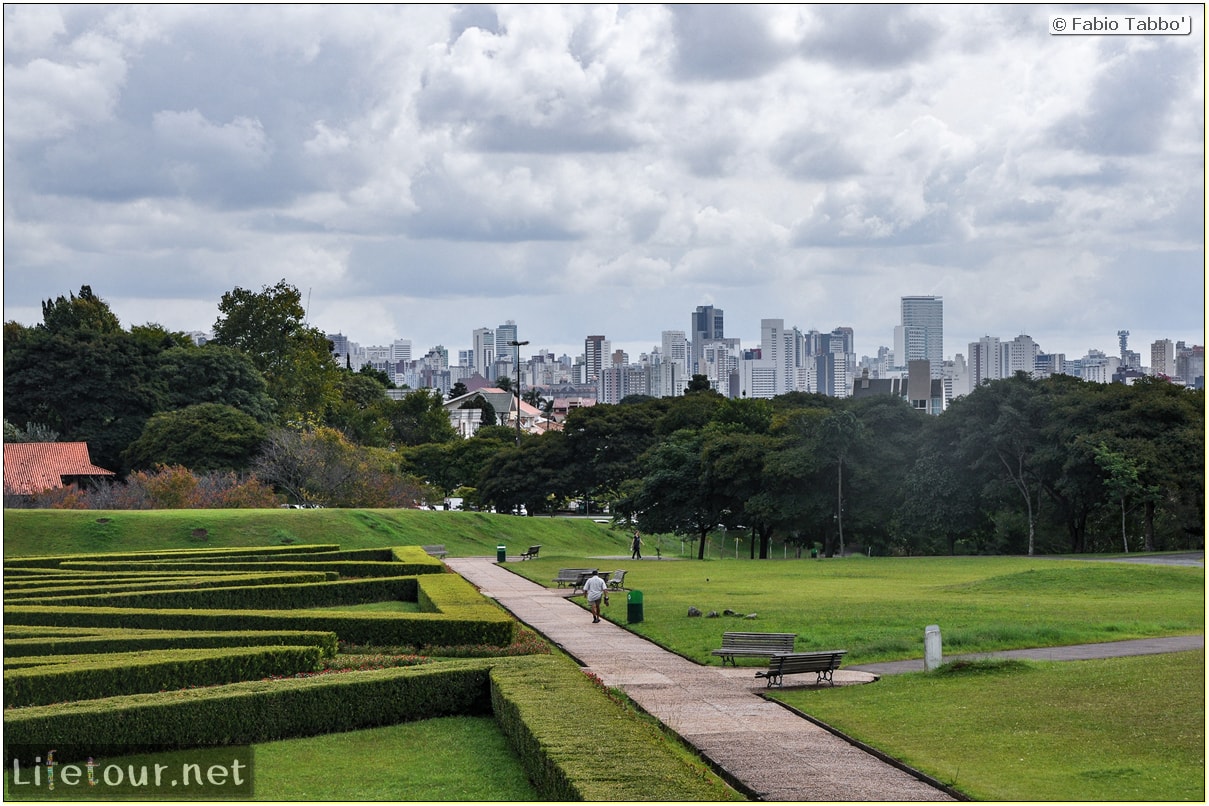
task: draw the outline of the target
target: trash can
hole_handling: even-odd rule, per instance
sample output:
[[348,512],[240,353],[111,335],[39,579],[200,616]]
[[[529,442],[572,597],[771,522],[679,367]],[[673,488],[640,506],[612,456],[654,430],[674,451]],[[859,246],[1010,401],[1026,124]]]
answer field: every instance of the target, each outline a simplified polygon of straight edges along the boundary
[[506,545],[497,545],[497,563],[504,563],[506,560]]
[[627,596],[627,617],[628,623],[637,623],[643,621],[643,593],[638,590],[630,590]]

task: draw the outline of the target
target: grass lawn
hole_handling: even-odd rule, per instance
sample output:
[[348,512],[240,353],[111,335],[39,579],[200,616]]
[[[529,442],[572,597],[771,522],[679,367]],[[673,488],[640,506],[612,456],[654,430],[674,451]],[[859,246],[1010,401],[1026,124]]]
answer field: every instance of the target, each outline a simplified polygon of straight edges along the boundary
[[534,801],[537,795],[492,717],[447,717],[366,730],[266,743],[254,747],[256,801]]
[[[252,801],[534,801],[539,796],[492,717],[455,716],[399,724],[385,727],[265,743],[254,746],[244,774],[250,773]],[[175,791],[170,787],[185,764],[199,764],[204,771],[213,763],[230,765],[231,756],[216,748],[155,753],[99,760],[103,767],[115,766],[121,770],[165,770],[160,791],[151,791],[146,784],[155,781],[151,773],[145,774],[142,787],[109,789],[111,796],[123,800],[178,800],[189,795],[183,788]],[[23,771],[23,787],[12,787],[12,770],[5,770],[5,800],[107,800],[82,785],[69,788],[62,783],[52,792],[43,779],[40,786],[32,786],[33,773]],[[229,800],[232,795],[208,794],[203,782],[195,787],[195,798]]]
[[1205,797],[1205,665],[1203,652],[1184,652],[1157,656],[1066,662],[1006,662],[973,664],[962,671],[889,675],[873,685],[776,692],[778,699],[982,801],[1203,801]]
[[[627,534],[584,520],[382,510],[80,512],[6,511],[4,556],[189,547],[337,543],[346,548],[444,543],[453,556],[493,556],[499,542],[514,556],[532,544],[543,544],[538,560],[508,563],[509,569],[550,587],[560,567],[627,569],[626,586],[644,594],[644,621],[627,626],[626,596],[615,594],[605,616],[697,662],[719,664],[711,654],[727,630],[797,633],[797,650],[847,649],[846,665],[922,657],[925,626],[941,626],[944,655],[1186,634],[1204,634],[1204,569],[1034,557],[783,559],[677,559],[674,549],[659,559],[630,560]],[[1204,800],[1204,652],[1103,661],[978,665],[959,673],[896,675],[866,686],[780,692],[778,698],[976,798],[998,800]],[[470,762],[458,755],[472,741],[446,726],[453,746],[440,737],[405,738],[419,724],[367,731],[257,746],[257,799],[532,800],[532,792],[512,794],[499,783],[485,794],[441,794],[441,774],[452,770],[463,784],[481,775],[461,768],[489,751],[470,750]],[[397,769],[417,745],[427,761],[420,770]],[[430,778],[431,790],[414,789],[410,773]],[[690,605],[718,617],[687,617]]]
[[[1204,632],[1204,569],[1017,557],[901,558],[852,558],[840,560],[598,560],[587,556],[578,562],[604,570],[627,569],[626,586],[643,592],[644,621],[627,627],[700,663],[721,663],[710,651],[719,647],[724,630],[797,633],[797,651],[847,649],[847,664],[923,657],[923,630],[932,623],[941,626],[945,654],[1076,644]],[[510,570],[549,586],[561,566],[581,567],[576,562],[542,558],[510,565]],[[628,608],[614,606],[606,617],[625,625]],[[719,618],[687,618],[690,605]],[[618,595],[613,605],[626,602]]]

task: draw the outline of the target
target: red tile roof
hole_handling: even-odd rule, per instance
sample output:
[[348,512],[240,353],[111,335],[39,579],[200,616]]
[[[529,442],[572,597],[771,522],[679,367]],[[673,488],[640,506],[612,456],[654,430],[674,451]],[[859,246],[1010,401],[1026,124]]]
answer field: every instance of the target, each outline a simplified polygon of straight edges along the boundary
[[29,495],[43,490],[63,487],[64,476],[115,476],[113,472],[92,464],[86,442],[29,442],[25,443],[4,443],[3,448],[3,486],[6,493]]

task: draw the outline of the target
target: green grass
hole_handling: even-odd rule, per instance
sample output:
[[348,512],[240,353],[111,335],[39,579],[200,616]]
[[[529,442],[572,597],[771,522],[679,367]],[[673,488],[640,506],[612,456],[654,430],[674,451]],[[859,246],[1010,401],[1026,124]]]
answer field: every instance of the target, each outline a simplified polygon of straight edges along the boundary
[[336,543],[343,549],[377,548],[404,545],[445,545],[452,556],[496,556],[496,545],[506,545],[509,554],[516,555],[535,544],[542,544],[542,554],[579,556],[588,553],[628,554],[626,533],[588,519],[525,517],[466,512],[437,512],[401,509],[233,510],[84,511],[80,510],[5,510],[3,528],[5,558],[56,554],[297,544]]
[[[627,568],[626,586],[643,591],[644,621],[629,628],[700,663],[720,663],[711,653],[727,630],[798,633],[797,650],[847,649],[849,664],[922,657],[923,632],[929,624],[940,625],[946,654],[1063,645],[1204,632],[1204,569],[1187,567],[1146,566],[1015,557],[905,558],[855,558],[840,560],[642,560],[593,560],[585,556],[580,563],[605,569]],[[512,570],[548,586],[566,559],[540,559],[509,565]],[[688,618],[690,605],[706,613],[733,610],[738,616]],[[613,606],[605,615],[625,625],[627,608]],[[623,596],[616,596],[614,605],[626,603]]]
[[[249,767],[254,801],[534,801],[539,797],[494,719],[487,717],[455,716],[407,723],[371,729],[265,743],[253,746]],[[195,749],[100,760],[105,765],[154,770],[158,764],[166,771],[165,784],[186,764],[202,763],[202,769],[229,759],[219,749]],[[5,770],[5,800],[64,800],[99,799],[82,785],[67,788],[61,783],[53,793],[45,786],[31,787],[32,772],[23,772],[26,787],[11,787],[11,770]],[[146,788],[120,791],[121,799],[178,800],[187,792],[149,792]],[[211,800],[200,787],[196,796]]]
[[267,743],[254,747],[256,801],[344,801],[350,798],[361,801],[536,801],[537,795],[492,717],[448,717],[360,731]]
[[777,692],[774,697],[982,801],[1203,801],[1205,797],[1205,664],[1203,651],[1156,656],[1068,662],[1022,662],[982,664],[952,673],[891,675],[872,685]]
[[[848,649],[847,664],[922,657],[925,626],[941,625],[945,655],[1204,632],[1204,569],[1017,557],[792,559],[680,559],[676,540],[663,539],[664,560],[630,561],[627,533],[583,520],[384,510],[231,511],[82,512],[6,511],[5,556],[215,546],[338,543],[345,548],[442,543],[456,556],[492,556],[501,542],[513,556],[533,544],[543,544],[539,560],[508,563],[510,569],[548,586],[563,567],[626,568],[626,585],[644,593],[644,621],[629,628],[700,663],[719,663],[710,654],[726,630],[796,632],[798,649]],[[959,674],[888,676],[874,685],[782,693],[787,702],[977,798],[1004,800],[1204,800],[1204,653],[1182,653],[1152,658],[972,667]],[[626,625],[626,596],[615,594],[604,616]],[[704,611],[754,613],[757,617],[688,618],[690,604]],[[360,778],[336,797],[371,799]],[[207,529],[207,544],[193,540],[193,529]],[[443,753],[430,755],[436,768],[447,764]],[[410,792],[391,799],[426,799]],[[650,536],[644,554],[654,554]],[[492,794],[482,800],[511,800]]]

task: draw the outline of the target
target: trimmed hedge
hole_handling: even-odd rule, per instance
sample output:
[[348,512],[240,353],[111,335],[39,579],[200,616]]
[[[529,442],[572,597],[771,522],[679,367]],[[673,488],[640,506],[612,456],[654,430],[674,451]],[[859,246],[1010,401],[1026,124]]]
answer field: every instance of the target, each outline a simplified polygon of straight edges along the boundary
[[95,594],[33,597],[22,600],[22,606],[43,605],[65,607],[143,607],[151,609],[291,609],[361,604],[392,600],[417,601],[417,577],[397,576],[325,582],[165,590],[134,593]]
[[486,660],[461,660],[421,666],[283,680],[233,684],[211,688],[128,696],[8,710],[3,714],[6,747],[51,744],[95,748],[98,754],[106,747],[129,745],[156,746],[166,750],[219,745],[239,745],[352,730],[449,715],[489,713],[488,672],[491,663]]
[[250,574],[225,574],[220,576],[208,575],[197,577],[172,577],[154,580],[109,582],[96,577],[60,582],[46,582],[40,587],[17,587],[10,583],[5,584],[4,597],[6,601],[61,595],[65,592],[87,595],[98,595],[146,591],[188,589],[199,589],[230,586],[247,586],[273,584],[306,584],[327,581],[337,575],[320,571],[272,572]]
[[[354,561],[323,561],[274,560],[259,562],[245,562],[235,561],[220,563],[224,571],[294,571],[317,570],[333,571],[344,577],[371,577],[430,574],[443,572],[443,566],[430,563],[374,562]],[[204,572],[220,566],[218,562],[179,561],[127,562],[64,561],[63,568],[96,572],[149,570],[161,573],[173,573],[189,571]]]
[[[81,627],[122,627],[132,629],[232,631],[261,630],[304,630],[335,631],[341,641],[378,646],[452,646],[468,644],[507,646],[514,640],[515,621],[480,594],[461,577],[453,574],[428,574],[417,577],[398,578],[397,583],[416,585],[412,600],[419,602],[422,610],[435,609],[440,612],[398,613],[326,611],[322,613],[282,610],[228,609],[153,609],[106,607],[54,606],[25,604],[5,607],[5,624],[40,626]],[[347,587],[346,595],[397,581],[374,579],[322,584]]]
[[219,745],[239,745],[364,728],[455,714],[493,713],[544,800],[687,801],[744,800],[704,765],[666,737],[660,729],[611,700],[566,657],[532,656],[518,658],[448,661],[433,665],[300,679],[235,684],[208,689],[141,695],[18,709],[5,712],[5,746],[77,746],[102,755],[106,747],[126,745],[156,746],[166,750]]
[[285,646],[281,647],[231,647],[216,649],[184,649],[102,655],[60,656],[52,659],[59,662],[29,668],[7,669],[3,672],[5,707],[33,706],[66,701],[80,701],[194,686],[207,686],[319,670],[321,650],[317,647]]
[[175,649],[250,646],[317,646],[323,657],[334,657],[338,648],[337,636],[334,632],[311,631],[232,631],[210,632],[180,631],[105,630],[84,635],[40,635],[28,637],[6,637],[3,646],[5,661],[11,663],[12,659],[24,657],[124,652],[160,649]]
[[664,734],[660,728],[626,711],[619,703],[606,698],[600,688],[566,658],[551,656],[530,656],[525,663],[499,663],[493,668],[491,693],[494,715],[537,789],[547,800],[564,801],[614,800],[619,801],[712,801],[742,798],[713,773],[704,762],[692,758]]
[[260,555],[267,557],[286,555],[319,553],[340,550],[339,544],[303,544],[288,546],[216,548],[194,548],[116,553],[50,555],[4,559],[5,573],[10,569],[37,567],[56,568],[65,560],[95,560],[134,561],[179,558],[185,556],[209,556],[254,557]]

